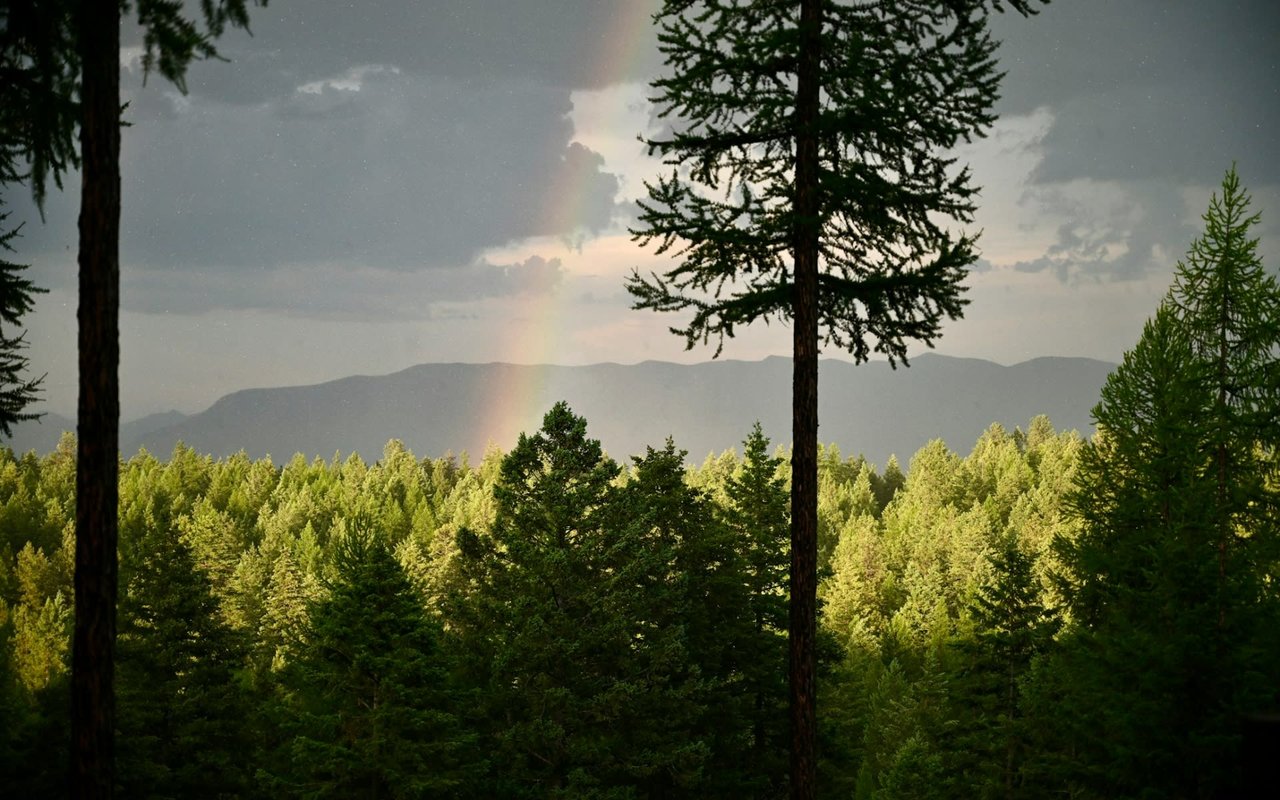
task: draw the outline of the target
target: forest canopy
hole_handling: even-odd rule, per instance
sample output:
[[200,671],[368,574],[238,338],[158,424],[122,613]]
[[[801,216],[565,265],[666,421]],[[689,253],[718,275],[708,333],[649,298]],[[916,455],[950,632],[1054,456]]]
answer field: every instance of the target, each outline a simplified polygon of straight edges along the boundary
[[[787,792],[786,592],[789,462],[755,427],[741,446],[693,466],[672,440],[620,464],[604,452],[584,419],[560,402],[508,453],[420,459],[394,439],[372,465],[355,456],[275,464],[240,454],[218,461],[179,444],[164,462],[143,450],[121,465],[117,793],[132,797],[780,797]],[[993,424],[963,456],[939,440],[881,468],[829,445],[819,451],[820,782],[824,795],[861,798],[1216,797],[1255,790],[1266,775],[1248,757],[1247,729],[1276,710],[1280,674],[1276,422],[1280,408],[1280,286],[1260,265],[1248,196],[1231,170],[1161,305],[1103,389],[1091,440],[1039,417],[1012,431]],[[47,457],[0,449],[0,754],[0,782],[17,797],[65,794],[76,443],[69,434]]]

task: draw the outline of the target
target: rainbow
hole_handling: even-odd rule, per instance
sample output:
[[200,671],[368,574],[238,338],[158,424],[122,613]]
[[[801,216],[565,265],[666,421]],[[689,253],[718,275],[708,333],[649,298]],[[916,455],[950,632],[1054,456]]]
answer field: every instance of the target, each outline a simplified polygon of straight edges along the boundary
[[[520,304],[520,313],[508,321],[506,338],[501,347],[505,365],[499,384],[484,388],[486,396],[481,399],[481,425],[492,445],[506,450],[515,445],[519,432],[532,432],[540,426],[542,416],[558,398],[548,396],[547,366],[561,362],[566,329],[566,288],[559,283],[559,276],[547,271],[529,291],[514,300]],[[639,66],[655,45],[651,16],[656,4],[632,0],[613,4],[611,22],[594,45],[588,74],[596,85],[607,86],[635,80],[641,73]],[[564,153],[544,198],[538,229],[573,234],[583,216],[595,167],[580,159],[571,159]]]

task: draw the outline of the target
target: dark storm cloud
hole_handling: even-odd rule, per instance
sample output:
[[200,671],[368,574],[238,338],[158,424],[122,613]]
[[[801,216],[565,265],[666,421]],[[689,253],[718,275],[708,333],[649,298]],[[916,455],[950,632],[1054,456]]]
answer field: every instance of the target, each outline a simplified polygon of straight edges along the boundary
[[[595,0],[476,0],[450,4],[397,0],[369,4],[310,0],[276,3],[252,13],[253,36],[229,30],[218,46],[230,60],[193,64],[185,98],[155,73],[143,83],[138,32],[125,35],[123,87],[130,126],[123,135],[122,263],[162,284],[177,270],[193,296],[173,307],[197,312],[205,295],[215,307],[250,294],[223,291],[213,284],[260,281],[267,285],[292,272],[279,264],[350,263],[385,275],[435,270],[492,281],[494,274],[479,267],[483,251],[535,236],[583,237],[602,230],[617,213],[618,180],[598,155],[573,141],[570,92],[645,73],[653,43],[645,5]],[[7,193],[17,221],[30,220],[22,244],[44,286],[69,286],[74,280],[78,176],[70,175],[65,193],[48,198],[47,225],[40,225],[25,191]],[[323,305],[298,299],[298,310]],[[199,292],[198,280],[211,282],[211,291]]]
[[[252,10],[252,39],[239,31],[228,32],[218,48],[241,68],[229,71],[216,61],[192,66],[188,80],[192,93],[231,103],[258,103],[288,94],[298,85],[327,78],[358,64],[391,64],[409,72],[479,82],[514,78],[565,88],[597,88],[610,81],[645,78],[657,63],[656,38],[647,19],[659,5],[656,0],[473,0],[447,3],[401,0],[355,3],[345,0],[294,0]],[[141,44],[141,37],[135,32],[124,41]],[[636,54],[620,63],[619,54]]]
[[1044,159],[1033,178],[1041,184],[1077,179],[1122,180],[1170,179],[1184,182],[1215,183],[1235,159],[1243,177],[1256,183],[1280,183],[1280,4],[1272,0],[1068,0],[1058,0],[1029,21],[1013,14],[997,15],[995,30],[1001,41],[1000,64],[1007,74],[998,110],[1003,114],[1022,114],[1047,105],[1056,121],[1042,143]]
[[[206,273],[212,267],[258,281],[277,264],[316,262],[357,264],[382,270],[452,269],[475,263],[483,250],[530,237],[600,231],[614,217],[618,182],[597,154],[572,141],[568,91],[517,80],[480,82],[408,74],[388,68],[367,68],[347,81],[294,92],[281,103],[238,106],[202,103],[147,89],[150,106],[166,110],[126,130],[123,141],[124,207],[122,222],[122,261],[133,268]],[[48,226],[31,225],[25,246],[34,252],[62,252],[75,243],[75,197],[72,191],[50,199]]]
[[[1031,21],[1009,14],[997,19],[1001,66],[1007,73],[998,110],[1003,114],[1024,114],[1047,107],[1054,121],[1035,147],[1041,160],[1032,172],[1026,198],[1048,219],[1059,220],[1054,242],[1042,256],[1015,264],[1020,271],[1051,271],[1064,280],[1084,278],[1127,280],[1170,269],[1201,230],[1196,215],[1208,206],[1209,192],[1199,201],[1186,196],[1217,185],[1234,161],[1246,186],[1259,188],[1280,185],[1280,5],[1273,0],[1129,0],[1075,0],[1053,3]],[[1095,182],[1093,197],[1081,181]]]
[[[571,144],[568,95],[554,88],[511,82],[463,85],[454,79],[417,77],[385,71],[365,74],[359,91],[327,88],[317,93],[295,92],[285,104],[193,110],[172,123],[150,125],[125,141],[140,191],[124,220],[125,253],[140,265],[167,268],[175,264],[207,262],[229,267],[295,262],[340,260],[388,269],[451,267],[471,263],[483,249],[538,235],[569,234],[578,226],[595,232],[610,223],[619,182],[583,147]],[[569,219],[558,213],[566,192],[574,193],[580,213]]]

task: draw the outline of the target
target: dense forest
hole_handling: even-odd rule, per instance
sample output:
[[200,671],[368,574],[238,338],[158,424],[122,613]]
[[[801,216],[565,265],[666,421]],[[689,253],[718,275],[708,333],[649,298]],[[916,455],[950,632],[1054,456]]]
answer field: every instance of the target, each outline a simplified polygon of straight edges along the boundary
[[[127,797],[778,797],[787,790],[786,636],[790,466],[756,426],[741,446],[692,467],[673,441],[619,464],[590,437],[586,421],[561,402],[508,453],[420,459],[392,440],[379,461],[212,459],[180,445],[163,462],[144,450],[121,464],[117,791]],[[819,456],[820,780],[824,796],[864,798],[1073,797],[1233,797],[1258,779],[1245,730],[1275,711],[1280,674],[1276,449],[1280,388],[1280,288],[1258,260],[1247,196],[1231,170],[1205,216],[1206,226],[1138,342],[1104,385],[1093,438],[1055,430],[1044,416],[1013,432],[994,424],[963,458],[939,440],[882,469],[829,445]],[[0,779],[8,796],[56,796],[65,793],[77,446],[69,434],[51,455],[0,453]]]
[[[509,796],[772,796],[785,769],[786,462],[756,430],[743,445],[690,469],[671,443],[621,466],[588,437],[586,423],[561,404],[510,453],[489,452],[477,465],[447,457],[420,460],[393,440],[380,461],[295,459],[283,467],[238,456],[218,462],[180,446],[163,462],[142,451],[121,467],[120,786],[122,796],[432,796],[442,794]],[[822,453],[821,529],[823,542],[827,777],[834,783],[882,786],[880,797],[918,770],[911,759],[940,757],[951,709],[978,735],[997,718],[949,691],[983,692],[971,668],[987,659],[1000,624],[981,602],[1010,581],[1036,587],[1028,607],[1045,605],[1052,538],[1075,525],[1062,506],[1084,442],[1038,417],[1023,434],[993,426],[965,459],[936,442],[915,454],[906,478],[893,461],[882,472],[829,446]],[[62,793],[70,610],[74,444],[69,437],[47,458],[0,451],[0,521],[6,556],[0,578],[4,623],[4,783],[26,796]]]
[[[910,341],[930,344],[963,310],[963,278],[978,258],[974,236],[942,227],[973,222],[977,189],[951,154],[992,125],[1000,76],[986,20],[992,10],[1034,14],[1032,0],[949,0],[945,3],[665,3],[655,18],[668,75],[655,80],[657,117],[673,124],[645,145],[676,170],[649,184],[634,236],[680,261],[665,274],[631,275],[636,308],[693,313],[678,332],[690,345],[720,341],[756,321],[785,320],[794,330],[793,449],[774,452],[758,425],[735,450],[693,467],[673,440],[620,462],[607,455],[569,405],[560,402],[507,453],[420,459],[394,440],[372,466],[355,456],[277,465],[240,455],[217,461],[182,445],[167,456],[119,456],[120,12],[130,4],[6,4],[0,55],[7,74],[0,124],[0,184],[30,183],[36,203],[74,167],[81,173],[78,433],[45,457],[0,449],[0,782],[5,797],[267,797],[812,798],[815,775],[824,796],[859,798],[1204,798],[1275,795],[1274,753],[1258,750],[1259,730],[1280,723],[1280,525],[1280,285],[1260,264],[1246,195],[1230,170],[1166,296],[1102,391],[1090,440],[1035,417],[1023,431],[992,426],[963,458],[939,441],[884,469],[817,443],[818,354],[824,345],[905,362]],[[248,1],[201,2],[202,29],[175,2],[140,0],[144,64],[185,91],[185,71],[229,26],[248,28]],[[0,431],[29,416],[41,379],[29,377],[22,333],[0,336]],[[37,288],[0,260],[2,322],[16,330]]]

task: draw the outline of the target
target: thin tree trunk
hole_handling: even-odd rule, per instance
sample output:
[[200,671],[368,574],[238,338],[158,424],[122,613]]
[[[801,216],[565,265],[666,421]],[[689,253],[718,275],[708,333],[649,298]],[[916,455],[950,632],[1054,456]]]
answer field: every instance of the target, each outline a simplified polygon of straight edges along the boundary
[[818,0],[800,1],[800,41],[795,118],[795,240],[793,246],[795,281],[793,304],[793,404],[790,611],[791,793],[793,800],[812,800],[816,794],[816,647],[818,360],[818,268],[819,246],[818,147],[816,125],[819,107],[818,75],[821,26]]
[[105,798],[112,796],[114,780],[114,699],[113,688],[117,582],[119,287],[118,237],[120,212],[119,41],[119,5],[117,0],[85,0],[79,7],[79,49],[82,62],[82,110],[81,127],[82,187],[79,226],[79,381],[76,507],[75,610],[72,668],[72,797]]

